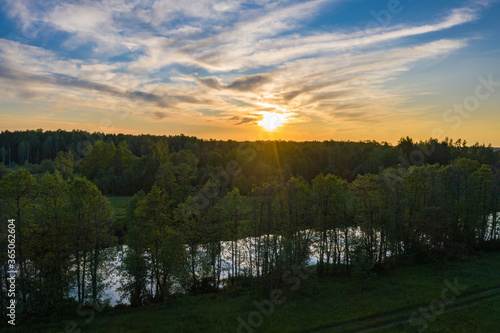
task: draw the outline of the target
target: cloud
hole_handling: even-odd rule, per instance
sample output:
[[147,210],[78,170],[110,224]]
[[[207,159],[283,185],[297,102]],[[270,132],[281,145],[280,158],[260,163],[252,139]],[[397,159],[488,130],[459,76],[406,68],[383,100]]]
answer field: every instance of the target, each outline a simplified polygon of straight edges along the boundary
[[229,89],[233,89],[241,91],[251,91],[270,81],[270,79],[267,75],[261,74],[256,74],[235,79],[225,88]]
[[156,119],[161,120],[167,117],[168,115],[166,113],[157,111],[153,113],[153,115],[155,118]]
[[365,107],[365,105],[361,103],[343,103],[335,107],[335,110],[341,110],[356,109],[360,109],[364,107]]
[[245,117],[243,118],[241,118],[239,122],[236,123],[236,125],[241,125],[246,124],[251,122],[255,122],[256,120],[255,118]]
[[198,82],[210,88],[219,90],[222,89],[226,89],[235,90],[243,92],[247,91],[251,92],[263,85],[267,83],[271,80],[270,76],[266,74],[256,74],[254,75],[250,75],[239,77],[235,79],[228,84],[223,84],[217,77],[213,77],[197,78]]
[[[256,1],[251,4],[240,1],[193,0],[179,1],[138,0],[126,2],[112,0],[61,2],[55,0],[42,6],[39,2],[24,0],[7,0],[5,13],[18,22],[21,32],[43,23],[42,32],[49,38],[60,39],[57,47],[51,49],[41,43],[0,40],[0,77],[8,95],[30,100],[44,100],[63,92],[67,99],[85,95],[107,106],[119,99],[144,109],[142,113],[161,121],[171,108],[187,122],[194,123],[202,118],[222,125],[228,121],[251,125],[256,111],[266,110],[295,113],[294,117],[328,122],[333,118],[345,118],[353,121],[369,119],[391,119],[400,105],[411,97],[388,89],[386,84],[404,72],[410,71],[421,62],[442,59],[467,46],[469,41],[460,36],[445,38],[432,32],[441,32],[479,19],[482,5],[475,4],[445,12],[438,17],[396,26],[381,27],[374,30],[360,30],[355,27],[306,28],[307,24],[326,7],[334,13],[341,0],[283,1]],[[8,80],[16,82],[16,89],[8,86]],[[425,39],[409,38],[424,35]]]
[[110,29],[107,25],[112,22],[112,13],[101,5],[96,4],[88,5],[65,4],[56,7],[47,20],[59,29],[71,33],[83,33],[94,34],[99,31]]
[[215,89],[219,89],[223,86],[222,85],[219,79],[215,77],[207,77],[203,78],[197,78],[198,82],[208,87]]
[[186,36],[187,35],[198,34],[202,32],[202,29],[198,27],[190,26],[184,25],[186,26],[183,26],[170,32],[171,34],[175,35],[179,34],[180,35]]
[[137,101],[156,104],[161,107],[171,107],[178,103],[200,103],[200,101],[195,98],[186,96],[179,96],[157,95],[150,93],[139,91],[122,91],[121,89],[111,86],[67,76],[45,76],[27,73],[10,69],[0,65],[0,78],[7,79],[16,82],[18,85],[23,83],[30,84],[36,83],[39,84],[49,84],[62,87],[71,87],[93,91],[113,96],[121,97],[133,101]]

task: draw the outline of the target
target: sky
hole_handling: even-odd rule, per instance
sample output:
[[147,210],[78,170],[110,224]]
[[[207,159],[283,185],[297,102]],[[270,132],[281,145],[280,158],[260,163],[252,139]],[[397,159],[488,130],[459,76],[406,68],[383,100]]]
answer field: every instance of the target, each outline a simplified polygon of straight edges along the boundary
[[500,146],[500,2],[492,0],[383,0],[311,0],[307,1],[275,0],[236,1],[192,0],[93,0],[75,1],[53,0],[1,0],[0,5],[0,130],[44,129],[85,130],[92,132],[170,135],[183,134],[209,139],[257,140],[276,139],[301,141],[318,140],[376,140],[396,144],[401,137],[409,136],[416,140],[452,138]]

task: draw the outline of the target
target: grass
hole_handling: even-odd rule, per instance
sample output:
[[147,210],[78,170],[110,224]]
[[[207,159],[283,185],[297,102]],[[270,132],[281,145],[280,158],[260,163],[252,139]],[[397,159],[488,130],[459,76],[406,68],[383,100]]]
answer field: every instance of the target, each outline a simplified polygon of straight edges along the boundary
[[[439,315],[433,320],[427,321],[427,327],[424,331],[428,333],[439,332],[467,333],[474,332],[500,332],[500,323],[498,319],[500,316],[500,298],[495,298],[480,304],[474,305]],[[424,327],[420,324],[404,324],[389,328],[372,331],[378,333],[398,333],[405,332],[410,333],[417,332]]]
[[130,196],[109,196],[107,197],[110,202],[115,213],[115,216],[117,220],[126,218],[126,211],[128,204],[132,197]]
[[127,228],[126,223],[126,213],[129,202],[133,196],[109,196],[107,197],[111,204],[114,212],[115,216],[114,224],[112,229],[112,233],[117,239],[119,243],[123,243],[125,239],[126,231]]
[[[290,281],[279,288],[284,293],[279,299],[285,301],[280,305],[275,305],[269,316],[258,315],[256,304],[268,307],[270,296],[255,289],[247,289],[239,288],[214,294],[191,296],[168,300],[165,304],[153,305],[137,309],[114,310],[106,313],[97,313],[95,319],[86,324],[84,320],[90,316],[78,317],[75,310],[75,321],[82,332],[106,333],[139,332],[235,332],[239,324],[238,318],[248,322],[249,316],[257,322],[262,319],[262,324],[253,332],[306,332],[317,328],[333,326],[363,318],[391,313],[419,306],[428,306],[431,301],[439,298],[445,286],[444,280],[452,281],[457,277],[459,284],[467,286],[464,295],[500,286],[500,253],[490,253],[464,261],[450,263],[443,265],[424,265],[400,268],[384,272],[378,276],[369,280],[355,280],[345,277],[317,278],[314,274],[308,275],[304,273],[288,275]],[[489,332],[500,331],[500,324],[493,319],[500,316],[499,300],[493,300],[486,303],[465,309],[443,314],[429,325],[428,332],[461,332],[480,331]],[[63,332],[65,323],[61,322],[56,324],[42,325],[25,330],[20,327],[18,332]],[[416,332],[412,326],[406,327],[402,325],[378,332]],[[300,286],[293,292],[292,287],[300,281]],[[251,332],[242,328],[241,332]]]
[[434,323],[430,323],[429,328],[429,332],[500,332],[500,324],[498,318],[500,318],[500,299],[498,298],[466,309],[457,310],[457,311],[444,314],[440,317],[438,317]]

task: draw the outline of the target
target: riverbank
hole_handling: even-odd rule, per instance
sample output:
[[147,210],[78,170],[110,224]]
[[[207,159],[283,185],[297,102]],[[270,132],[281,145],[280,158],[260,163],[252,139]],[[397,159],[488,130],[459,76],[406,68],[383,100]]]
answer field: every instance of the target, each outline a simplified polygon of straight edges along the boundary
[[[458,307],[466,297],[483,291],[500,287],[500,253],[489,253],[459,261],[439,265],[431,264],[399,268],[378,273],[377,277],[361,280],[356,280],[346,277],[319,278],[302,270],[288,274],[282,286],[272,294],[264,293],[256,288],[234,288],[217,293],[171,299],[163,303],[136,309],[128,309],[94,312],[95,319],[89,313],[52,324],[43,324],[27,327],[19,326],[8,332],[65,332],[66,327],[78,327],[83,332],[237,332],[298,332],[306,332],[318,329],[336,327],[350,322],[399,313],[401,321],[412,319],[411,325],[403,324],[380,329],[375,332],[417,331],[425,324],[429,332],[437,332],[446,327],[451,331],[460,332],[462,328],[474,327],[476,332],[500,330],[500,326],[492,318],[500,316],[497,298],[487,302],[470,303],[471,311],[485,318],[481,320],[467,314],[468,308]],[[415,315],[415,307],[424,309]],[[457,307],[455,312],[445,311]],[[470,297],[471,302],[476,298]],[[347,329],[343,331],[357,331]]]

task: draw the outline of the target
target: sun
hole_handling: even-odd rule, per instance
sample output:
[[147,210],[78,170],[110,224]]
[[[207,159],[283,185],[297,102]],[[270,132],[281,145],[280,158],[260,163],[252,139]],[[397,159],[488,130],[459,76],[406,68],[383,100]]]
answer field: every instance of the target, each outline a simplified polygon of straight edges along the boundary
[[262,120],[258,122],[258,125],[268,131],[272,131],[283,125],[286,121],[286,116],[282,114],[271,112],[262,112],[263,116]]

